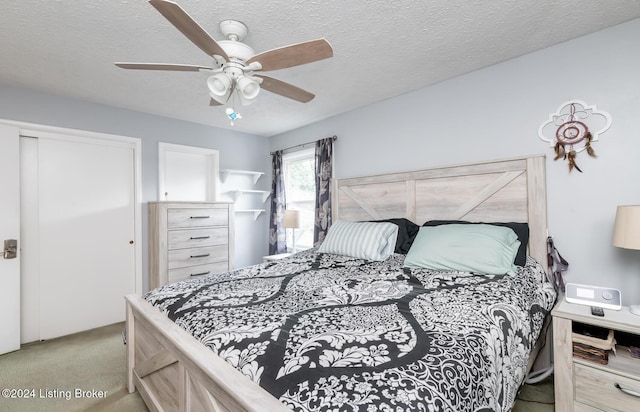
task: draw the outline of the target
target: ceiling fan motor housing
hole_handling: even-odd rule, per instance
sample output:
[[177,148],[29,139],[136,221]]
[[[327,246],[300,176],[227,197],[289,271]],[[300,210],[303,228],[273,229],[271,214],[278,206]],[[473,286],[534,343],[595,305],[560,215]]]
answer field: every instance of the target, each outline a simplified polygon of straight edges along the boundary
[[253,49],[247,45],[239,41],[229,40],[223,40],[218,42],[219,46],[220,45],[230,58],[234,58],[241,61],[246,61],[255,55],[255,53]]

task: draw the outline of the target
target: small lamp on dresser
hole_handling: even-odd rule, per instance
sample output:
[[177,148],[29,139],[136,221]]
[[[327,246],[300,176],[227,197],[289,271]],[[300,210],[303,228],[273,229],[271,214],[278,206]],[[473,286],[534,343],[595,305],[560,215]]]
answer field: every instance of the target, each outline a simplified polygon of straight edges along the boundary
[[299,215],[299,211],[287,209],[284,214],[283,222],[283,226],[285,229],[292,229],[292,252],[294,253],[296,252],[295,247],[295,229],[300,227]]
[[[613,238],[613,246],[627,249],[640,250],[640,205],[624,205],[617,207]],[[640,316],[640,304],[630,306],[630,312],[636,315]]]

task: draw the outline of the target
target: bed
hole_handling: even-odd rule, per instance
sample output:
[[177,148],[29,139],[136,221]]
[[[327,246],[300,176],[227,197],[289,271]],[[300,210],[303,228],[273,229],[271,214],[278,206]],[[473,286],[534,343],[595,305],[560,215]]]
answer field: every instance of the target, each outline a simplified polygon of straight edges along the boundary
[[312,249],[283,260],[244,268],[220,275],[164,286],[143,296],[127,296],[127,331],[128,391],[138,390],[150,410],[209,411],[286,411],[467,410],[472,411],[511,410],[517,391],[542,344],[549,312],[557,296],[542,264],[546,263],[546,208],[544,156],[529,157],[333,181],[333,221],[359,222],[403,217],[417,223],[436,220],[486,222],[526,222],[529,231],[526,261],[513,275],[468,273],[464,271],[406,267],[410,255],[395,253],[380,262]]

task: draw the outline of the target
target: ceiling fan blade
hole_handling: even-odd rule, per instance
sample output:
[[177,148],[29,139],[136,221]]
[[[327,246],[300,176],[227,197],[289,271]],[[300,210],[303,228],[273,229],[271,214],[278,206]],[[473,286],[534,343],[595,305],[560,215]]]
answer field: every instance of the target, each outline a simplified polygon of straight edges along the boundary
[[254,62],[260,63],[264,71],[278,70],[305,64],[332,57],[333,51],[329,43],[324,39],[318,39],[270,50],[256,55],[247,60],[247,64]]
[[253,75],[263,80],[260,86],[264,89],[276,94],[304,103],[311,101],[315,96],[315,95],[298,87],[271,77],[262,75]]
[[223,104],[213,99],[210,99],[210,101],[209,105],[212,106],[219,106]]
[[157,70],[180,71],[192,71],[209,70],[213,70],[213,68],[205,66],[194,65],[176,64],[154,63],[138,63],[120,62],[116,62],[115,65],[121,68],[127,69],[148,70]]
[[168,20],[190,40],[202,50],[210,56],[217,55],[221,56],[228,61],[229,57],[217,42],[194,20],[177,4],[173,2],[165,0],[149,0],[149,3],[154,7]]

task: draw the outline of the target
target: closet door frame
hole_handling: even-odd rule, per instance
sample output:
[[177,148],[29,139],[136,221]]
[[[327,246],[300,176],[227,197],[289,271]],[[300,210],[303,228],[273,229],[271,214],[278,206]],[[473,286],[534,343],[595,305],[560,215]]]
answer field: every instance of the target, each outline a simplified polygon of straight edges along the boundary
[[143,287],[142,282],[142,199],[141,164],[141,139],[139,138],[74,129],[28,123],[8,120],[0,119],[0,123],[9,125],[19,128],[19,136],[33,137],[37,137],[45,134],[58,139],[82,142],[83,138],[102,139],[106,144],[113,143],[117,145],[125,144],[133,148],[134,158],[134,241],[135,269],[135,293],[141,296]]

